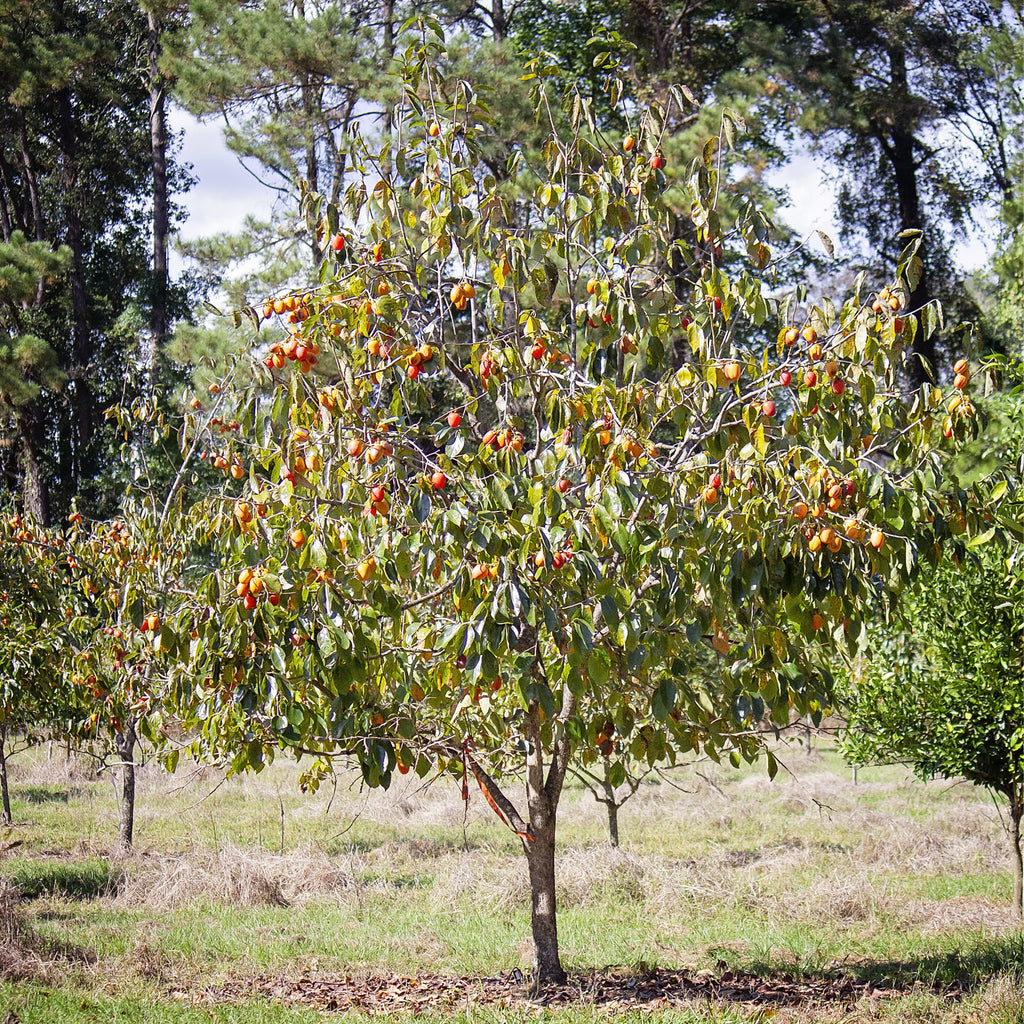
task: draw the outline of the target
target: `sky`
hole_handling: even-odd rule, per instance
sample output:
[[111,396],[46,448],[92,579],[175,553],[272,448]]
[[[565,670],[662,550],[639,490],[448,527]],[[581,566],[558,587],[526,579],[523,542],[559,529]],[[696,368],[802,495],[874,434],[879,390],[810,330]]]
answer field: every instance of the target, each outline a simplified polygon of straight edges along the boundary
[[228,149],[223,140],[222,125],[216,121],[202,123],[175,107],[168,118],[173,131],[185,131],[179,161],[190,165],[197,182],[182,201],[189,215],[179,234],[185,239],[204,237],[239,228],[247,214],[259,212],[275,199],[273,191],[262,184],[243,167],[237,156]]
[[[239,229],[248,213],[262,214],[274,200],[277,193],[257,180],[224,144],[221,124],[216,121],[200,123],[183,111],[175,109],[170,118],[172,127],[185,131],[180,160],[192,165],[197,182],[183,201],[190,215],[180,231],[181,238],[191,239]],[[795,204],[781,210],[781,217],[803,237],[809,237],[819,229],[833,240],[837,259],[842,260],[843,251],[834,214],[833,194],[816,162],[807,154],[798,154],[784,167],[770,174],[771,182],[787,186]],[[989,256],[985,232],[979,229],[958,248],[958,262],[966,271],[984,266]],[[181,270],[181,257],[172,257],[172,273]],[[820,250],[820,243],[811,241]]]

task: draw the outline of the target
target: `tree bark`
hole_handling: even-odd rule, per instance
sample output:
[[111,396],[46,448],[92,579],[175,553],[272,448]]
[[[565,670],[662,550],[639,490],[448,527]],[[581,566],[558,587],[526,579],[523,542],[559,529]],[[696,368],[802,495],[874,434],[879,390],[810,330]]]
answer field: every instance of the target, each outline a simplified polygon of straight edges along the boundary
[[[319,160],[317,148],[315,119],[321,109],[321,105],[317,87],[310,81],[310,75],[305,75],[301,88],[301,93],[305,127],[305,167],[306,181],[311,191],[315,193],[319,191]],[[318,239],[318,234],[314,230],[311,237],[311,247],[314,267],[319,267],[323,257],[327,240],[321,245]]]
[[543,750],[540,740],[540,707],[532,703],[528,715],[527,796],[531,839],[523,839],[523,845],[527,856],[531,891],[531,925],[534,948],[534,982],[563,984],[567,978],[560,962],[557,932],[555,878],[555,845],[558,793],[553,801],[544,778]]
[[46,240],[46,223],[39,194],[39,188],[33,160],[24,115],[20,119],[20,137],[22,162],[32,219],[32,232],[37,241]]
[[35,518],[43,526],[50,526],[49,492],[40,463],[38,437],[41,432],[41,417],[34,401],[16,410],[15,418],[20,438],[20,447],[18,453],[18,468],[20,480],[21,501],[24,511]]
[[618,812],[622,802],[617,801],[615,789],[611,782],[611,764],[610,757],[606,755],[603,757],[604,767],[604,775],[600,782],[605,797],[598,796],[597,799],[606,806],[610,846],[617,848],[620,844],[618,818]]
[[610,798],[606,802],[610,845],[614,848],[618,848],[620,844],[618,817],[619,805],[615,799],[614,790],[611,790]]
[[0,152],[0,235],[5,243],[10,242],[13,229],[12,218],[15,208],[10,183],[10,178],[6,164]]
[[492,7],[492,32],[494,42],[499,43],[503,42],[507,35],[508,31],[508,21],[504,7],[504,0],[493,0]]
[[122,733],[115,733],[115,749],[120,760],[120,788],[119,811],[118,847],[123,852],[129,851],[133,846],[136,779],[134,755],[137,740],[134,719],[124,721]]
[[67,242],[72,254],[69,276],[72,313],[71,333],[72,337],[71,356],[73,379],[70,396],[74,411],[69,451],[62,453],[62,460],[69,464],[72,489],[76,490],[94,428],[94,402],[87,371],[93,355],[86,288],[85,257],[85,237],[78,194],[78,143],[73,93],[65,88],[58,95],[61,158],[61,185],[64,195]]
[[550,810],[544,826],[534,825],[534,801],[531,801],[531,825],[533,841],[523,840],[527,855],[531,892],[531,928],[534,947],[534,980],[539,983],[564,984],[566,975],[560,963],[557,929],[555,879],[555,847],[556,821],[554,809]]
[[150,9],[147,13],[148,29],[151,163],[153,198],[153,215],[152,220],[153,242],[152,289],[150,300],[150,335],[148,349],[144,355],[144,368],[148,390],[155,388],[158,372],[159,356],[168,332],[168,249],[167,240],[170,229],[167,163],[166,85],[159,67],[163,23]]
[[[891,125],[879,125],[878,136],[882,148],[892,168],[896,186],[901,231],[925,229],[917,171],[918,146],[915,134],[915,109],[908,80],[906,48],[902,45],[893,43],[888,50],[890,79],[896,123]],[[911,381],[916,387],[934,379],[934,369],[936,358],[935,334],[927,338],[920,332],[915,336],[913,352],[917,357],[910,360]],[[921,261],[920,277],[908,299],[908,310],[916,311],[933,300],[928,266],[927,239],[923,237],[917,254]]]
[[0,799],[2,799],[2,807],[3,823],[9,825],[13,822],[10,800],[6,746],[7,730],[6,720],[0,729]]
[[[567,976],[560,963],[557,931],[555,879],[555,849],[557,809],[571,751],[569,738],[563,729],[555,739],[546,779],[544,772],[543,746],[541,742],[541,708],[534,702],[530,705],[527,717],[527,740],[526,777],[531,839],[523,839],[523,845],[527,856],[531,889],[531,923],[534,946],[534,982],[564,984]],[[574,714],[575,699],[567,686],[563,688],[561,719]]]

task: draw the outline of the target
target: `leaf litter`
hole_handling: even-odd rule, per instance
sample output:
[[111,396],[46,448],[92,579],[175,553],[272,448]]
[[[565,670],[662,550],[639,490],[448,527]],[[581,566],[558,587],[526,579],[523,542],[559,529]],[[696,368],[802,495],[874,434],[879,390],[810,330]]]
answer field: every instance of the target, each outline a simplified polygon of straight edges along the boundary
[[566,985],[533,985],[518,969],[503,976],[466,977],[426,974],[414,976],[376,975],[332,977],[313,975],[235,980],[205,989],[203,1001],[213,1003],[263,998],[316,1010],[335,1011],[359,1010],[374,1015],[405,1013],[417,1015],[468,1007],[503,1009],[553,1008],[584,1005],[615,1011],[687,1008],[698,1002],[764,1009],[821,1006],[850,1009],[865,1000],[887,1000],[913,993],[929,992],[956,1001],[967,992],[961,983],[929,986],[919,980],[903,986],[882,986],[845,975],[804,975],[782,972],[765,977],[727,969],[720,971],[658,968],[640,972],[605,967],[571,975]]

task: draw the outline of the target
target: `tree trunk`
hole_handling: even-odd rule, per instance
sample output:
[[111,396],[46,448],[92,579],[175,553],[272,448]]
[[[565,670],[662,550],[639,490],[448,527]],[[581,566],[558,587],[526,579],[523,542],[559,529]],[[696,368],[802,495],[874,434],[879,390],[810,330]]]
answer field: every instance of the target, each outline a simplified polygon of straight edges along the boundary
[[620,803],[616,798],[615,788],[611,782],[611,762],[609,755],[604,755],[604,776],[600,781],[605,797],[598,797],[599,801],[606,805],[610,845],[616,849],[619,845],[618,814]]
[[13,822],[13,818],[10,801],[6,747],[7,727],[6,720],[0,729],[0,799],[2,799],[2,807],[3,823],[9,825]]
[[1011,828],[1012,852],[1014,860],[1014,907],[1018,921],[1024,923],[1024,851],[1022,851],[1022,839],[1021,824],[1024,817],[1024,784],[1022,784],[1011,798]]
[[614,848],[618,848],[620,844],[618,818],[619,805],[614,798],[614,791],[612,791],[610,799],[606,801],[610,845]]
[[[922,211],[918,178],[918,148],[915,132],[915,109],[908,80],[906,49],[901,45],[892,45],[888,51],[891,89],[893,96],[892,108],[896,113],[896,125],[880,127],[879,140],[893,171],[896,187],[901,231],[912,230],[924,231],[925,227]],[[936,358],[935,335],[926,338],[922,330],[915,337],[913,351],[918,357],[910,360],[911,381],[916,387],[934,379],[934,367]],[[918,253],[921,263],[920,277],[908,299],[908,308],[914,312],[932,301],[927,251],[928,240],[923,238]]]
[[15,199],[11,186],[11,180],[6,163],[1,152],[0,155],[0,236],[5,243],[10,243],[13,227],[12,217],[16,215]]
[[20,130],[21,156],[27,190],[31,209],[33,231],[36,241],[46,240],[46,223],[39,194],[39,188],[31,152],[24,115],[20,119]]
[[[527,739],[529,750],[526,760],[526,776],[530,834],[532,838],[522,840],[528,863],[531,888],[531,923],[534,946],[534,981],[538,984],[565,984],[566,976],[560,962],[557,932],[555,879],[555,849],[557,808],[570,754],[569,740],[564,730],[555,742],[546,779],[544,775],[543,747],[541,741],[540,706],[535,702],[530,705],[527,720]],[[576,702],[567,687],[563,691],[563,716],[571,714]]]
[[150,334],[148,350],[144,353],[144,366],[148,391],[154,389],[157,381],[159,355],[168,332],[168,251],[167,240],[170,229],[167,164],[166,86],[159,67],[163,24],[153,11],[147,12],[150,104],[150,129],[153,202],[153,244],[152,293],[150,297]]
[[508,31],[508,23],[503,0],[493,0],[492,7],[492,32],[494,42],[499,43],[503,42],[507,35]]
[[[310,190],[315,193],[319,191],[319,161],[316,134],[320,126],[315,122],[322,110],[322,94],[306,75],[303,81],[301,92],[305,129],[305,168],[306,182]],[[324,255],[328,239],[324,238],[321,246],[318,236],[318,232],[314,230],[311,234],[311,248],[314,268],[319,267]]]
[[126,852],[132,848],[134,829],[135,791],[136,785],[135,766],[133,761],[136,742],[135,719],[130,719],[125,722],[121,733],[115,733],[115,748],[120,761],[120,784],[118,844],[119,851]]
[[58,94],[60,141],[61,186],[65,208],[66,241],[72,253],[69,277],[72,319],[71,328],[72,343],[71,350],[72,379],[70,399],[73,407],[72,436],[64,454],[70,464],[70,487],[75,491],[81,478],[94,428],[94,401],[89,376],[89,369],[93,355],[86,286],[85,259],[85,235],[81,213],[82,204],[78,194],[78,140],[73,95],[68,88]]
[[545,827],[537,827],[534,811],[534,801],[530,799],[530,816],[533,841],[523,840],[528,862],[531,891],[531,926],[534,949],[534,980],[539,983],[565,984],[566,976],[560,963],[557,931],[555,877],[555,813],[552,807]]
[[25,512],[33,517],[43,526],[50,526],[49,493],[39,456],[38,436],[41,432],[41,418],[36,403],[32,402],[16,410],[15,419],[20,437],[20,447],[18,453],[18,466],[22,506]]

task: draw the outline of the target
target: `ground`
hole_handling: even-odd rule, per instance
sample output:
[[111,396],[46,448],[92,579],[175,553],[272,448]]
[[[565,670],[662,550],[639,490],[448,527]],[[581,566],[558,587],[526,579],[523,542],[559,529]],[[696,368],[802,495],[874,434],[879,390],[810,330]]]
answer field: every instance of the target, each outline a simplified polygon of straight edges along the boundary
[[560,936],[569,987],[537,991],[530,989],[526,865],[516,843],[477,794],[466,808],[457,783],[403,778],[389,793],[367,792],[348,774],[313,796],[300,794],[294,766],[279,763],[259,776],[228,780],[210,767],[169,777],[148,765],[140,776],[136,852],[124,859],[111,856],[117,821],[113,787],[86,763],[45,747],[17,756],[13,769],[14,827],[5,835],[0,874],[6,878],[0,1020],[31,1022],[297,1022],[376,1016],[485,1022],[530,1016],[565,1024],[622,1017],[671,1022],[918,1022],[1024,1022],[1024,938],[1012,919],[1008,844],[993,801],[972,786],[916,782],[901,769],[862,770],[855,782],[825,736],[779,751],[788,770],[771,783],[757,767],[740,771],[705,762],[647,781],[621,812],[622,848],[608,846],[602,809],[583,788],[571,788],[563,803],[559,865]]

